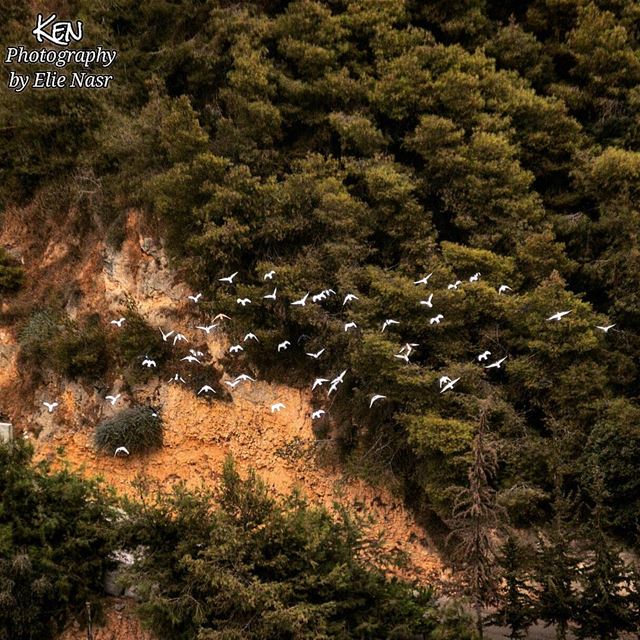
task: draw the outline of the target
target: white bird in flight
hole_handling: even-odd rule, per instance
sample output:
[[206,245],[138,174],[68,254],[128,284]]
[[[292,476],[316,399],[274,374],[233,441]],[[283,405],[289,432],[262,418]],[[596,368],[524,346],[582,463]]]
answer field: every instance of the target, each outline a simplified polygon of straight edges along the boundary
[[410,355],[414,347],[415,348],[419,346],[419,344],[417,343],[407,343],[400,349],[400,353],[404,353],[406,351],[407,355]]
[[230,320],[231,318],[227,315],[223,313],[219,313],[213,318],[213,322],[215,322],[219,320],[224,320],[222,319]]
[[601,330],[602,331],[606,334],[611,329],[616,326],[616,323],[614,323],[609,325],[603,326],[596,325],[596,328]]
[[231,381],[227,380],[226,382],[225,380],[225,384],[234,389],[235,389],[236,386],[240,384],[241,380],[237,380]]
[[485,350],[483,353],[478,355],[477,358],[478,361],[486,361],[491,353],[489,350]]
[[321,418],[326,413],[324,410],[320,409],[313,412],[312,412],[311,416],[312,420],[315,420]]
[[144,358],[141,365],[148,368],[157,367],[155,360],[153,360],[147,357]]
[[312,302],[316,303],[327,298],[327,293],[323,290],[321,293],[313,295],[312,298]]
[[432,273],[429,273],[428,275],[414,282],[415,285],[425,284],[426,285],[427,284],[429,279],[432,275]]
[[271,405],[271,413],[278,412],[286,407],[283,403],[279,402]]
[[278,287],[275,287],[272,293],[263,296],[263,299],[269,299],[276,300],[277,288]]
[[236,353],[241,352],[244,350],[242,346],[238,344],[237,345],[233,345],[229,348],[229,352],[232,353]]
[[338,376],[331,381],[331,384],[338,384],[343,382],[344,381],[344,377],[347,372],[347,370],[343,370]]
[[421,300],[419,304],[424,305],[428,307],[428,308],[432,308],[433,304],[432,301],[433,297],[433,293],[432,292],[426,300]]
[[318,359],[322,354],[325,350],[325,348],[323,348],[318,351],[319,352],[313,353],[308,352],[305,354],[315,359]]
[[173,377],[168,380],[169,383],[174,382],[186,383],[185,379],[180,376],[179,373],[175,373]]
[[451,380],[441,389],[440,393],[443,393],[450,389],[453,389],[455,384],[460,380],[460,378],[456,378],[456,379]]
[[199,293],[194,296],[195,295],[191,295],[187,296],[189,300],[190,300],[197,304],[199,302],[203,295],[200,291]]
[[384,332],[387,327],[395,324],[395,325],[399,324],[399,321],[391,319],[386,319],[383,323],[381,331]]
[[130,454],[127,448],[123,446],[120,446],[115,449],[114,457],[117,457],[119,453],[123,453],[127,456],[131,455]]
[[326,382],[330,382],[329,381],[328,379],[320,378],[316,378],[312,386],[312,390],[315,390],[316,387],[321,386]]
[[187,341],[188,343],[188,339],[184,335],[180,333],[176,333],[173,340],[173,345],[175,346],[177,342],[182,341]]
[[343,301],[342,306],[344,306],[348,303],[354,300],[359,300],[359,298],[354,294],[350,293],[345,296],[345,297]]
[[214,389],[210,386],[208,385],[203,385],[199,390],[197,395],[199,395],[203,393],[216,393]]
[[448,285],[447,289],[450,290],[457,290],[458,288],[462,283],[460,280],[455,281],[457,282]]
[[484,367],[485,369],[496,368],[501,368],[502,363],[506,360],[508,356],[504,356],[504,357]]
[[357,324],[354,322],[349,322],[344,324],[344,331],[346,332],[350,330],[350,329],[354,329],[357,328]]
[[276,270],[272,270],[264,274],[263,279],[264,280],[272,280],[276,272],[274,271]]
[[548,321],[553,321],[551,320],[559,321],[566,315],[572,312],[569,310],[567,311],[563,311],[557,312],[551,316],[546,319]]
[[203,326],[202,325],[196,326],[196,329],[198,329],[204,332],[208,335],[215,328],[219,326],[219,325],[214,323],[214,324]]
[[441,320],[445,319],[443,318],[445,317],[441,314],[437,314],[436,316],[431,318],[429,322],[431,323],[429,324],[440,324]]
[[446,384],[450,382],[451,382],[451,378],[445,375],[446,376],[441,376],[439,379],[439,387],[441,388]]
[[247,374],[242,374],[238,375],[235,380],[236,382],[240,381],[250,381],[255,382],[256,380]]
[[290,345],[291,344],[290,341],[286,340],[278,344],[277,351],[279,352],[282,350],[286,350]]
[[371,398],[369,407],[371,408],[375,402],[381,399],[385,399],[387,397],[385,396],[380,394],[376,394]]
[[250,299],[245,297],[246,298],[237,298],[236,302],[244,307],[245,306],[248,304],[251,304],[251,300]]
[[107,395],[105,399],[110,402],[112,406],[115,406],[118,400],[121,396],[120,392],[119,394],[115,395]]
[[222,282],[233,283],[234,278],[237,276],[238,272],[235,272],[229,276],[221,278],[218,280]]
[[507,292],[508,291],[512,291],[512,288],[505,284],[501,284],[498,289],[498,294],[502,294]]
[[117,320],[112,320],[111,319],[110,324],[118,326],[120,328],[125,321],[125,319],[126,318],[122,317]]
[[257,337],[254,333],[250,332],[245,335],[243,341],[245,342],[249,340],[253,340],[257,342],[259,342],[258,338]]
[[291,303],[291,306],[305,306],[306,304],[307,299],[309,295],[309,291],[307,294],[305,294],[302,298]]
[[481,272],[476,272],[469,278],[469,282],[476,282],[479,278],[481,274],[479,273]]
[[174,330],[169,331],[168,333],[164,333],[163,329],[160,326],[159,329],[162,335],[163,341],[166,342],[170,336],[174,334]]
[[42,404],[47,408],[49,413],[52,413],[58,405],[60,404],[56,401],[50,403],[45,401]]
[[182,358],[181,357],[181,361],[186,361],[191,363],[194,362],[201,364],[201,363],[196,356],[192,355],[189,355]]

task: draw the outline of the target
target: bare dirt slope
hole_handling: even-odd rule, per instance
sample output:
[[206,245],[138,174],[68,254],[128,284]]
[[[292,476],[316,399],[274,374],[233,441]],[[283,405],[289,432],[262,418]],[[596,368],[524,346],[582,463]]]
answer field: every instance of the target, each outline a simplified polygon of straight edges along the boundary
[[[443,576],[442,565],[425,532],[405,509],[400,500],[387,491],[346,476],[340,468],[319,462],[318,445],[311,428],[309,395],[304,391],[258,381],[237,387],[230,402],[199,400],[192,391],[157,379],[123,394],[118,409],[132,402],[150,401],[161,406],[166,427],[165,444],[161,450],[140,458],[116,458],[97,455],[92,443],[93,428],[98,421],[116,410],[103,400],[104,390],[47,376],[43,385],[33,388],[21,373],[17,359],[17,330],[11,319],[35,304],[44,304],[51,295],[62,296],[70,316],[97,310],[106,319],[117,317],[127,305],[135,307],[152,325],[179,326],[188,334],[193,323],[185,317],[187,288],[171,271],[163,248],[144,227],[135,211],[128,216],[125,241],[117,251],[104,243],[98,230],[80,242],[74,235],[72,222],[56,226],[29,210],[9,210],[0,231],[0,243],[24,260],[28,284],[18,296],[0,303],[4,321],[0,327],[0,412],[8,414],[18,430],[31,434],[38,457],[51,460],[56,466],[67,463],[89,476],[102,476],[120,492],[132,492],[132,481],[139,473],[168,487],[179,479],[192,485],[217,482],[225,455],[232,454],[243,471],[253,466],[280,493],[297,486],[311,499],[331,506],[334,500],[351,505],[364,515],[372,516],[389,541],[389,547],[406,552],[409,561],[405,576],[423,581]],[[206,338],[214,363],[228,346],[222,334]],[[61,405],[54,414],[48,414],[41,401],[56,397]],[[272,414],[269,406],[277,400],[287,405],[283,411]],[[119,379],[108,380],[110,389],[118,389]]]

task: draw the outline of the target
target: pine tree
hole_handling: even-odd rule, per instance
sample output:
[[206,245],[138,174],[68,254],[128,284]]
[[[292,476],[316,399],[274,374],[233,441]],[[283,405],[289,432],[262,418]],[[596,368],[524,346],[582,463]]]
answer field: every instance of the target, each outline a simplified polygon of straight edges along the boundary
[[481,408],[478,430],[473,440],[471,453],[472,459],[468,472],[468,486],[461,489],[456,497],[450,522],[451,531],[449,539],[456,539],[455,558],[463,568],[475,612],[477,634],[483,639],[483,608],[493,600],[496,590],[495,550],[492,536],[499,524],[501,511],[496,502],[496,491],[490,484],[496,473],[498,461],[496,447],[488,438],[486,430],[487,414],[492,400],[487,399]]
[[500,569],[500,576],[503,583],[499,591],[496,612],[491,616],[490,621],[500,625],[509,627],[511,633],[508,637],[514,640],[526,638],[528,629],[536,620],[533,589],[524,568],[523,549],[511,533],[501,547],[497,562]]

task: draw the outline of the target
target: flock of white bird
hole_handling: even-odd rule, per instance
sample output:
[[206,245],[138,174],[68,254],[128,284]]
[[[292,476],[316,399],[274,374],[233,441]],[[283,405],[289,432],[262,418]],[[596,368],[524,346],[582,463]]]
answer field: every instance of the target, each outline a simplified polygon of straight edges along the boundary
[[[347,370],[332,378],[317,377],[311,385],[312,392],[329,382],[327,397],[337,391],[339,385],[343,383]],[[222,321],[231,319],[227,314],[219,313],[213,319],[212,323],[207,325],[195,325],[196,329],[208,335],[219,326]],[[163,328],[159,327],[164,342],[172,341],[173,346],[180,342],[190,342],[184,334],[173,330],[165,332]],[[439,389],[441,394],[452,391],[461,378],[451,378],[444,374],[438,381]],[[411,352],[420,345],[416,343],[406,343],[394,357],[409,363]],[[190,348],[189,354],[180,359],[191,364],[201,365],[204,353]],[[243,373],[230,380],[224,383],[232,389],[244,382],[256,382],[255,378]],[[312,303],[318,303],[337,293],[332,289],[325,289],[319,293],[311,296]],[[509,356],[504,355],[493,362],[483,365],[485,369],[500,369]],[[290,303],[293,307],[305,307],[312,292],[307,292],[303,297]],[[560,321],[572,311],[570,310],[554,312],[546,321]],[[381,332],[400,324],[400,321],[390,318],[382,321]],[[141,366],[154,369],[158,364],[146,355],[141,357]],[[217,393],[211,385],[205,384],[197,391],[197,396]],[[343,307],[360,299],[354,293],[346,293],[342,303]],[[387,399],[385,395],[374,393],[369,398],[369,408],[379,401]],[[477,363],[487,363],[492,351],[486,350],[477,356]],[[104,399],[114,407],[122,396],[119,392],[115,395],[107,395]],[[247,332],[241,343],[259,342],[258,337],[252,332]],[[312,411],[310,415],[312,420],[318,420],[327,414],[323,408]],[[429,319],[430,325],[439,325],[444,319],[443,313],[438,313]],[[426,299],[420,301],[420,305],[432,309],[434,294],[430,293]],[[276,413],[286,408],[283,402],[276,402],[270,405],[271,413]],[[243,344],[234,344],[229,347],[229,354],[237,354],[244,351]],[[315,352],[306,352],[306,355],[315,360],[319,360],[326,350],[322,348]],[[427,285],[433,273],[429,274],[413,282],[415,286]],[[277,353],[281,352],[291,347],[291,342],[286,339],[277,345]],[[218,279],[222,283],[233,284],[238,272]],[[167,381],[171,383],[187,383],[183,377],[178,372]],[[505,295],[512,291],[511,287],[502,283],[497,289],[499,295]],[[198,305],[203,299],[202,293],[187,296],[188,300]],[[59,405],[58,401],[45,402],[43,404],[51,414]],[[277,300],[277,285],[271,293],[261,296],[263,300]],[[236,299],[237,305],[244,307],[253,303],[251,299],[245,297]],[[121,328],[127,319],[123,317],[109,321],[114,327]],[[357,324],[352,321],[344,323],[344,332],[357,329]],[[447,285],[447,290],[457,290],[464,283],[460,280]],[[114,455],[130,455],[126,447],[121,446],[116,448]],[[595,326],[605,334],[615,327],[616,323],[603,326]],[[276,274],[275,269],[264,274],[263,281],[273,280]],[[471,283],[477,282],[481,276],[481,272],[476,272],[467,280]]]

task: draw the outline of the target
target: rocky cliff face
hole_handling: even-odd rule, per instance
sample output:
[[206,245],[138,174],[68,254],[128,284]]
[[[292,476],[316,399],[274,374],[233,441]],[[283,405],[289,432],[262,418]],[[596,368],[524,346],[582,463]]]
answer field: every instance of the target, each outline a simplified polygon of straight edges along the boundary
[[[58,226],[32,217],[27,209],[7,211],[0,235],[0,243],[23,261],[27,272],[26,287],[17,295],[2,301],[0,331],[0,410],[14,423],[18,437],[32,438],[38,458],[50,460],[57,467],[66,462],[87,476],[102,476],[121,493],[132,492],[132,479],[141,474],[167,487],[179,479],[193,485],[217,482],[224,457],[232,453],[242,470],[253,466],[275,490],[283,492],[298,486],[309,498],[330,506],[337,500],[376,520],[375,529],[385,532],[390,547],[407,553],[409,561],[405,576],[422,580],[442,577],[442,565],[426,535],[405,509],[400,499],[387,491],[346,475],[336,462],[328,442],[316,440],[311,428],[309,392],[259,381],[239,386],[227,401],[199,399],[192,391],[158,378],[132,388],[124,388],[117,372],[111,372],[103,385],[80,384],[46,373],[42,384],[34,386],[18,363],[17,327],[23,309],[46,303],[50,296],[60,296],[70,317],[97,311],[107,320],[119,316],[124,307],[134,307],[152,326],[176,326],[192,332],[194,323],[185,298],[190,291],[172,271],[162,245],[144,226],[135,211],[127,219],[125,240],[117,250],[105,244],[98,229],[79,240],[73,233],[73,218]],[[162,407],[165,424],[165,441],[163,449],[142,457],[118,458],[97,454],[92,442],[94,425],[120,408],[134,402],[151,402]],[[216,364],[229,345],[223,333],[205,336],[212,363]],[[117,408],[104,401],[105,390],[123,392]],[[61,405],[50,414],[41,402],[55,397]],[[272,415],[269,406],[279,400],[287,408]],[[116,612],[109,619],[116,629],[121,622]],[[114,632],[109,638],[135,637]]]

